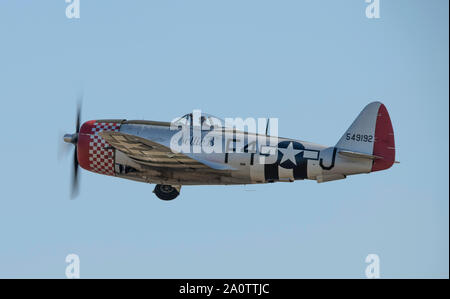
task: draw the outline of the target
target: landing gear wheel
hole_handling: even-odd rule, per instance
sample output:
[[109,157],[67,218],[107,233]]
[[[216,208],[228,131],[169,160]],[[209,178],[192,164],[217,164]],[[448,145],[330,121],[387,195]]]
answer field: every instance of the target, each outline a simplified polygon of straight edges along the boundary
[[154,191],[153,191],[159,199],[169,201],[167,200],[172,200],[176,198],[179,194],[179,188],[169,185],[164,185],[158,184],[157,186],[156,184]]

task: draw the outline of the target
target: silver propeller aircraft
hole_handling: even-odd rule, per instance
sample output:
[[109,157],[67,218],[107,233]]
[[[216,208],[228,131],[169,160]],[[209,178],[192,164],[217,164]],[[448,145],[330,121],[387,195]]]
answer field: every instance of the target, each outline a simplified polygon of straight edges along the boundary
[[148,183],[156,184],[154,192],[161,200],[172,200],[178,196],[182,185],[210,185],[253,184],[279,182],[290,182],[307,179],[315,180],[319,183],[343,179],[350,175],[374,172],[390,168],[395,161],[394,133],[389,115],[385,106],[379,102],[373,102],[366,106],[349,128],[334,146],[326,146],[298,140],[273,136],[266,134],[258,134],[223,126],[220,120],[210,115],[191,113],[171,122],[108,119],[87,121],[80,127],[80,109],[77,110],[76,133],[64,135],[64,141],[75,145],[72,191],[77,191],[78,165],[87,170],[101,174]]

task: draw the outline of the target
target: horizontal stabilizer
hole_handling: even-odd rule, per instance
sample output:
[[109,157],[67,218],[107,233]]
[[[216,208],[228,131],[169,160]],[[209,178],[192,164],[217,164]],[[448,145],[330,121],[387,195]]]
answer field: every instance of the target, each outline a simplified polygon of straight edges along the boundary
[[337,152],[341,155],[352,158],[360,158],[373,160],[378,159],[382,159],[382,157],[363,153],[356,152],[345,150],[340,150]]

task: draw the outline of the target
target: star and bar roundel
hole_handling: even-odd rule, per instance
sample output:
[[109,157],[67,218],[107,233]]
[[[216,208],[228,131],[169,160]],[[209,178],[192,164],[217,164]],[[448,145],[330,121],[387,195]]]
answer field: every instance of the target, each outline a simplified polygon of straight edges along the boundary
[[295,179],[303,179],[307,178],[307,166],[308,160],[319,160],[319,151],[306,149],[302,143],[294,141],[283,141],[278,144],[277,162],[264,165],[264,172],[266,181],[277,181],[280,177],[280,172],[287,173],[285,172],[290,170],[293,172],[289,176]]

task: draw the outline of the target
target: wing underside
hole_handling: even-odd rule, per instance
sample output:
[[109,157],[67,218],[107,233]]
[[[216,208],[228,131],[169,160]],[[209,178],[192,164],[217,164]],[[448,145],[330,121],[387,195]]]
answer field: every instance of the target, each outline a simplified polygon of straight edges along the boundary
[[176,168],[210,169],[222,170],[226,169],[219,165],[213,165],[210,163],[198,160],[181,153],[173,153],[170,148],[153,141],[137,136],[118,132],[104,131],[99,133],[100,136],[108,142],[111,146],[125,154],[137,163],[153,167]]

